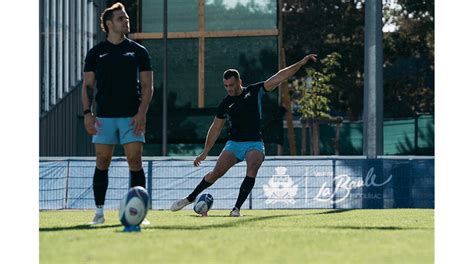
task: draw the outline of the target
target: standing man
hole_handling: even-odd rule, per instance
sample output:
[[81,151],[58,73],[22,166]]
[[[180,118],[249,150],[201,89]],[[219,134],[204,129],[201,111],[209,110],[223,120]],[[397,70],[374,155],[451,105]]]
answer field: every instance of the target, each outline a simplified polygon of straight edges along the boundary
[[[108,170],[116,144],[122,144],[127,158],[131,176],[131,187],[138,186],[145,187],[145,177],[142,165],[142,156],[147,110],[153,94],[153,75],[148,52],[144,47],[129,39],[124,35],[130,32],[129,19],[124,6],[119,2],[104,10],[101,16],[101,29],[107,33],[107,39],[93,47],[88,53],[85,60],[83,84],[82,89],[82,101],[84,112],[84,123],[86,131],[93,136],[92,142],[95,143],[96,157],[96,166],[93,178],[93,188],[95,203],[97,208],[95,216],[90,224],[101,224],[105,222],[103,209],[108,183]],[[93,109],[93,98],[96,102],[97,109]],[[98,88],[94,99],[94,86]]]
[[205,159],[219,136],[221,130],[224,125],[226,116],[229,116],[230,126],[230,134],[229,139],[219,157],[213,170],[207,173],[191,194],[186,197],[176,201],[172,204],[170,210],[177,211],[192,203],[201,192],[210,186],[223,175],[233,166],[237,163],[245,160],[247,164],[246,176],[241,185],[238,197],[234,207],[230,212],[230,216],[236,217],[240,216],[240,209],[255,184],[255,178],[264,158],[265,153],[260,130],[260,122],[262,114],[261,103],[261,99],[264,94],[273,90],[283,82],[291,77],[304,65],[310,60],[316,61],[318,59],[314,53],[306,56],[298,62],[288,67],[283,69],[265,81],[250,85],[247,87],[242,87],[242,82],[238,71],[234,69],[229,69],[224,72],[223,77],[223,81],[225,89],[228,95],[219,104],[215,118],[208,131],[203,152],[194,160],[194,166],[199,166],[201,162]]

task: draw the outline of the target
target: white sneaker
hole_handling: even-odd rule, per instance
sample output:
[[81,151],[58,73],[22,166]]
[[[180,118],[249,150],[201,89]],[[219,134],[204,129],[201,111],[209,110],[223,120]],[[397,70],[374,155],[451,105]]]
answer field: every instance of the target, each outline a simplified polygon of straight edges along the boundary
[[242,216],[240,214],[240,209],[239,209],[235,207],[234,207],[230,213],[229,216],[232,217],[238,217]]
[[105,221],[104,215],[102,215],[96,214],[93,219],[89,224],[92,225],[103,224]]
[[150,221],[145,218],[142,222],[141,224],[144,225],[149,225],[152,223],[148,222]]
[[184,198],[183,198],[174,202],[171,206],[170,209],[172,211],[176,211],[180,210],[186,206],[192,203],[192,201],[190,202],[186,197]]

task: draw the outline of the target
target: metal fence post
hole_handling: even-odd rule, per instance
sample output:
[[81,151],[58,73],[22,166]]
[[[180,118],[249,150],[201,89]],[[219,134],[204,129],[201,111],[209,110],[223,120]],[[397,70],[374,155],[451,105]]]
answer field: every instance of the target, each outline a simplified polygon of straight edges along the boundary
[[249,209],[252,209],[252,192],[254,191],[251,191],[249,195]]
[[336,202],[335,204],[336,199],[336,195],[335,190],[336,186],[335,185],[336,169],[336,159],[333,159],[332,161],[333,165],[332,166],[333,170],[333,174],[332,187],[334,195],[333,196],[333,201],[332,205],[333,209],[336,209]]
[[153,161],[149,160],[151,161],[148,161],[148,180],[147,188],[149,196],[149,209],[152,209],[152,200],[153,194],[152,189],[152,182],[153,184],[152,177],[153,179],[152,175]]
[[418,155],[419,153],[418,142],[419,124],[418,122],[419,120],[420,115],[418,114],[416,114],[415,117],[414,132],[415,136],[414,137],[414,148],[415,148],[414,152],[416,152],[413,154]]
[[64,207],[64,209],[68,209],[68,188],[69,174],[70,160],[67,161],[66,173],[65,190]]

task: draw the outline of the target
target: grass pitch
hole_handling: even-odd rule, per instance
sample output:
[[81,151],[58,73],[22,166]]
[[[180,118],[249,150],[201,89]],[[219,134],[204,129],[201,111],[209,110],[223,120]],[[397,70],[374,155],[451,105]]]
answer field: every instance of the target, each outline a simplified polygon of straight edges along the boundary
[[124,233],[119,221],[117,211],[106,211],[106,223],[92,228],[87,224],[93,217],[95,211],[40,211],[40,263],[434,263],[434,209],[386,209],[382,210],[242,210],[243,217],[237,218],[230,218],[227,211],[215,210],[209,211],[209,217],[199,217],[191,210],[185,210],[173,213],[169,211],[150,211],[147,216],[152,225],[142,227],[142,231],[135,233]]

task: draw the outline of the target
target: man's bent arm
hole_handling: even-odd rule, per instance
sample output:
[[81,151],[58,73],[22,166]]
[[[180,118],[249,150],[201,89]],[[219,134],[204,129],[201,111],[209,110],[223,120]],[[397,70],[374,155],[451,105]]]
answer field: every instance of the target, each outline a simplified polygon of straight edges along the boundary
[[93,98],[95,81],[95,73],[93,72],[84,72],[83,76],[83,80],[81,96],[82,100],[83,110],[87,110],[88,109],[92,111]]
[[207,157],[207,155],[215,143],[219,136],[222,128],[223,128],[226,119],[222,119],[215,117],[214,120],[209,129],[206,137],[205,146],[203,152]]
[[153,95],[153,72],[151,71],[143,71],[139,73],[141,74],[140,75],[141,93],[142,97],[140,105],[138,111],[138,113],[146,114]]

